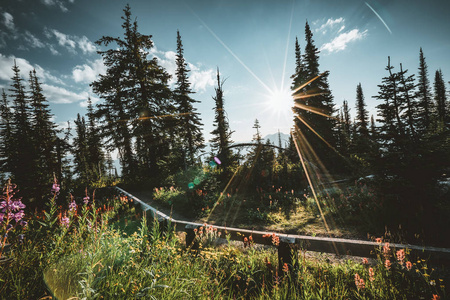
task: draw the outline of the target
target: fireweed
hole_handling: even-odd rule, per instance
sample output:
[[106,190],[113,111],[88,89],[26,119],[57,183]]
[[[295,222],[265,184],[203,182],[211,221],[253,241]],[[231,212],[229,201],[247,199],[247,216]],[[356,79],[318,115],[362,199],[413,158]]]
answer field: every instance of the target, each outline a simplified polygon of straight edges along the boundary
[[[15,230],[18,226],[25,227],[27,224],[27,222],[23,220],[25,214],[23,210],[26,206],[22,202],[20,198],[18,199],[14,198],[16,191],[17,186],[13,184],[12,185],[9,179],[8,181],[3,189],[3,193],[0,197],[0,215],[1,240],[0,257],[2,256],[6,242],[10,233]],[[23,235],[19,235],[19,239],[23,241]]]

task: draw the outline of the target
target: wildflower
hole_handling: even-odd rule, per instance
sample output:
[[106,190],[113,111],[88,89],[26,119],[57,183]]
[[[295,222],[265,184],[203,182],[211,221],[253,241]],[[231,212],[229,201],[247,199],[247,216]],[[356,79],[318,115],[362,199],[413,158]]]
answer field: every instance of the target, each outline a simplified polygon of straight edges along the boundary
[[384,266],[385,264],[385,266],[388,271],[391,267],[391,263],[390,260],[386,260]]
[[83,202],[86,206],[87,205],[90,199],[90,198],[91,197],[87,196],[83,198]]
[[370,267],[369,270],[369,279],[372,283],[373,282],[375,278],[374,277],[374,272],[373,268]]
[[439,300],[440,298],[440,296],[436,294],[433,294],[433,296],[432,300]]
[[368,263],[368,259],[367,258],[363,258],[362,264],[363,263],[365,265],[369,264]]
[[75,201],[75,200],[72,199],[72,201],[69,205],[69,211],[72,212],[76,211],[77,207],[77,205]]
[[409,261],[406,262],[406,267],[408,271],[412,269],[412,263]]
[[70,219],[66,216],[66,212],[64,215],[64,217],[62,217],[60,221],[61,225],[66,227],[67,228],[68,228],[70,224]]
[[358,290],[360,289],[364,289],[365,287],[365,283],[363,279],[356,273],[355,276],[355,284]]
[[382,238],[376,238],[376,242],[380,244],[382,243]]
[[289,272],[289,268],[287,263],[284,263],[283,268],[282,267],[283,272],[288,273]]
[[435,286],[436,284],[435,280],[430,280],[430,282],[429,282],[431,286]]
[[398,262],[402,265],[403,265],[405,257],[405,253],[404,249],[401,249],[397,251],[396,254]]

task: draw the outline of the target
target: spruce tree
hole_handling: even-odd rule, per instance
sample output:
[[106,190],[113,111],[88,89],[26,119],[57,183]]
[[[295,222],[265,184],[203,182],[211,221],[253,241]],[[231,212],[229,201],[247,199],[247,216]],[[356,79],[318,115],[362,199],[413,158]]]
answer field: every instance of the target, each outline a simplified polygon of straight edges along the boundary
[[74,166],[74,172],[78,177],[78,182],[82,187],[86,187],[90,184],[91,172],[88,159],[89,159],[89,152],[87,142],[87,128],[85,118],[80,116],[80,114],[77,114],[77,118],[75,121],[75,128],[76,136],[74,137],[72,150]]
[[402,64],[400,64],[400,72],[398,73],[400,82],[399,87],[400,97],[403,99],[405,112],[404,115],[405,122],[409,130],[410,135],[416,140],[416,125],[415,116],[417,115],[416,110],[417,104],[416,106],[415,96],[416,98],[414,91],[416,87],[414,76],[414,74],[406,76],[408,70],[403,70]]
[[87,101],[88,104],[87,109],[87,116],[88,120],[87,129],[87,141],[88,155],[87,159],[89,167],[90,172],[92,177],[91,180],[94,181],[98,181],[101,177],[105,170],[105,156],[102,147],[102,141],[100,136],[98,132],[98,126],[97,126],[91,99],[90,96]]
[[[295,102],[293,110],[294,111],[296,127],[302,132],[304,137],[309,143],[317,156],[324,164],[328,168],[332,169],[337,166],[337,161],[333,150],[329,147],[335,147],[335,121],[332,115],[334,112],[333,98],[329,89],[328,78],[329,72],[319,73],[319,51],[314,43],[313,35],[308,23],[306,21],[305,30],[305,40],[306,38],[305,52],[300,60],[303,64],[299,65],[296,57],[296,72],[293,77],[294,77],[293,89]],[[297,86],[299,81],[301,86]],[[298,50],[295,55],[298,55]]]
[[13,101],[12,108],[14,112],[11,119],[11,141],[9,146],[11,146],[11,155],[8,160],[8,164],[14,182],[21,187],[20,194],[33,202],[37,196],[33,188],[36,181],[36,152],[33,145],[31,118],[32,112],[29,97],[26,95],[23,80],[20,75],[20,69],[14,61],[11,89],[8,90],[11,92],[10,96]]
[[[10,172],[11,166],[9,166],[9,163],[11,155],[10,142],[11,144],[11,134],[12,130],[11,125],[11,119],[12,117],[10,108],[6,93],[2,88],[2,97],[0,105],[0,172],[3,174]],[[2,180],[6,180],[6,178],[1,178]]]
[[435,73],[434,86],[434,97],[436,109],[436,120],[438,131],[442,131],[449,124],[444,122],[448,121],[447,119],[447,98],[446,91],[445,82],[443,78],[442,70],[438,69]]
[[[158,63],[156,57],[148,59],[149,51],[154,46],[150,35],[141,34],[138,30],[137,21],[132,22],[130,5],[127,5],[124,10],[123,22],[124,38],[105,36],[98,40],[97,44],[107,46],[112,43],[117,45],[105,51],[99,51],[107,68],[106,74],[100,76],[99,80],[92,83],[93,90],[105,101],[98,105],[96,114],[100,119],[103,131],[108,141],[118,147],[124,174],[128,180],[139,177],[144,178],[157,176],[161,172],[158,162],[168,155],[172,142],[168,134],[168,123],[172,118],[166,117],[174,113],[172,96],[167,84],[170,76]],[[139,142],[139,145],[134,146],[133,141]],[[139,151],[138,156],[132,149]]]
[[418,107],[417,120],[419,132],[423,134],[429,132],[429,127],[431,123],[432,99],[431,93],[430,82],[428,78],[428,67],[426,63],[422,48],[420,48],[419,72],[418,75],[418,89],[416,94],[418,103],[417,104]]
[[357,85],[356,94],[356,124],[355,124],[357,132],[362,136],[368,136],[368,113],[366,109],[366,104],[364,98],[363,91],[361,86],[361,82]]
[[194,107],[194,104],[200,102],[191,98],[190,95],[194,93],[190,87],[190,83],[188,79],[188,72],[190,71],[187,66],[183,53],[184,52],[181,37],[179,31],[177,31],[177,46],[176,63],[177,67],[175,72],[176,76],[176,86],[174,92],[174,97],[176,102],[179,115],[179,128],[178,133],[181,138],[181,142],[185,155],[186,155],[185,160],[188,166],[193,166],[196,162],[196,158],[205,146],[201,129],[203,125],[200,119],[200,115]]
[[56,170],[56,126],[52,120],[52,115],[50,111],[48,102],[43,93],[43,91],[35,70],[30,72],[29,87],[30,85],[30,95],[32,114],[32,135],[36,158],[37,167],[35,176],[37,181],[34,188],[39,189],[41,196],[45,196],[48,185],[52,182],[54,174]]
[[225,81],[221,80],[220,76],[219,69],[217,69],[217,86],[215,88],[216,95],[212,97],[215,103],[215,107],[213,109],[215,113],[214,123],[213,124],[215,128],[211,133],[212,137],[210,141],[212,151],[217,154],[224,168],[226,168],[232,164],[235,159],[232,150],[229,148],[233,142],[231,139],[232,132],[229,127],[229,123],[224,106],[224,96],[223,85]]

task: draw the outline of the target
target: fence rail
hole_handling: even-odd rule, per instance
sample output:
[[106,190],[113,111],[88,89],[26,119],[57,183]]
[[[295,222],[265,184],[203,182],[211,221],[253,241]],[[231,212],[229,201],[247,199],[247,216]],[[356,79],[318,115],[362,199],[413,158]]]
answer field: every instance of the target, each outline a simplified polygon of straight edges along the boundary
[[[218,231],[230,236],[230,239],[236,241],[243,241],[244,237],[252,237],[253,242],[257,244],[268,245],[274,246],[272,235],[279,241],[275,243],[278,248],[278,255],[280,265],[285,263],[292,264],[292,258],[294,253],[299,249],[310,251],[362,257],[375,257],[375,249],[381,245],[375,242],[350,239],[327,237],[317,237],[270,232],[211,225],[207,224]],[[186,242],[187,246],[195,247],[195,230],[205,225],[199,223],[177,220],[161,212],[119,187],[115,187],[120,193],[133,200],[135,206],[140,206],[141,209],[146,212],[148,218],[157,219],[162,225],[170,223],[173,228],[177,231],[186,231]],[[406,244],[390,243],[390,248],[401,249],[409,249],[411,258],[426,258],[430,263],[439,264],[450,265],[450,249]]]

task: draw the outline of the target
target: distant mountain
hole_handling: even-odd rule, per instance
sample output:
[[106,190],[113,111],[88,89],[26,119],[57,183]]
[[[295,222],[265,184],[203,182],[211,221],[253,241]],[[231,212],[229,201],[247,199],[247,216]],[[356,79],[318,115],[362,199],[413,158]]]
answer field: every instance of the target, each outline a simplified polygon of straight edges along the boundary
[[[272,133],[274,134],[269,134],[264,137],[263,140],[265,141],[270,140],[271,143],[277,146],[278,146],[278,133]],[[286,146],[289,141],[289,134],[287,134],[280,132],[281,141],[282,147],[286,147]]]

